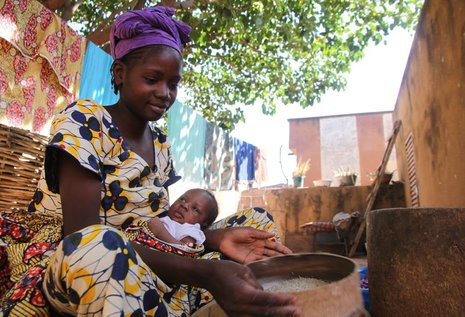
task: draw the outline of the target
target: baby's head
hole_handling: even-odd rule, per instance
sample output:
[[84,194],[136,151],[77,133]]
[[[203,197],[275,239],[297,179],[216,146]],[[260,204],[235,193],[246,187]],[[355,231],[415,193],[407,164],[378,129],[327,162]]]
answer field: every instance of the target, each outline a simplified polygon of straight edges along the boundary
[[180,223],[188,223],[193,224],[198,223],[204,229],[210,226],[214,222],[218,215],[218,204],[213,194],[206,190],[199,188],[195,188],[187,191],[176,200],[169,208],[168,215],[171,219]]

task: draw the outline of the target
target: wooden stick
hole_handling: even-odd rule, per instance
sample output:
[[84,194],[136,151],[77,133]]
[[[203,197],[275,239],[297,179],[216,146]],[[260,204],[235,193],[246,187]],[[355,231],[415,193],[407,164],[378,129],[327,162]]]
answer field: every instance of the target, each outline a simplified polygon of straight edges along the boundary
[[401,126],[401,121],[399,120],[394,123],[393,132],[389,140],[385,151],[383,157],[381,164],[377,170],[377,174],[374,183],[373,188],[368,197],[368,201],[367,206],[355,238],[348,255],[349,257],[353,257],[355,253],[360,242],[361,238],[365,231],[366,223],[366,216],[370,210],[371,211],[373,207],[381,184],[382,176],[384,173],[389,159],[393,148],[395,144],[396,138]]

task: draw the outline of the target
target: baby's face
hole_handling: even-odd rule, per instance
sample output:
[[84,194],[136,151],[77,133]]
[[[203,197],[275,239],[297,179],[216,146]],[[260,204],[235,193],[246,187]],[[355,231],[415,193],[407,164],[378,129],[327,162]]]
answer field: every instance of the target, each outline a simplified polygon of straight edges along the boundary
[[170,208],[168,212],[168,216],[173,220],[179,223],[187,223],[192,224],[199,223],[202,227],[206,225],[208,217],[210,211],[213,207],[211,198],[205,191],[197,189],[193,189],[186,192],[173,203]]

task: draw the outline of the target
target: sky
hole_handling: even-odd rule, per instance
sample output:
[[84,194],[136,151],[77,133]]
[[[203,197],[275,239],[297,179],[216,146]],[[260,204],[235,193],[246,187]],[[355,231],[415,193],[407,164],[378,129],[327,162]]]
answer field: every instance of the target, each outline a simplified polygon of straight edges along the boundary
[[353,64],[351,72],[347,76],[347,85],[345,91],[335,92],[329,92],[322,97],[321,102],[305,109],[297,105],[285,106],[278,107],[277,112],[274,116],[267,116],[260,113],[260,107],[249,107],[244,109],[246,122],[237,125],[232,135],[242,140],[252,144],[265,151],[267,155],[269,178],[271,184],[286,182],[278,164],[280,154],[287,174],[292,170],[293,160],[288,154],[289,128],[288,119],[293,118],[312,117],[359,113],[386,111],[393,111],[413,39],[413,32],[408,32],[402,29],[396,29],[386,38],[387,44],[381,43],[376,46],[372,45],[367,48],[364,58]]

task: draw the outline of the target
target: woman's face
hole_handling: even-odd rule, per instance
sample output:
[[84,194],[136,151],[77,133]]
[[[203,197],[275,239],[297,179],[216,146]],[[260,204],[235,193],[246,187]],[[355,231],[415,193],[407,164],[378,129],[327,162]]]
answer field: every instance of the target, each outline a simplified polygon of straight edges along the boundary
[[120,98],[119,105],[125,107],[137,117],[144,121],[155,121],[161,118],[176,100],[178,88],[182,73],[182,58],[178,52],[172,48],[164,46],[147,48],[147,51],[138,58],[134,58],[125,63],[119,61],[115,62],[114,72],[115,80],[120,85]]

